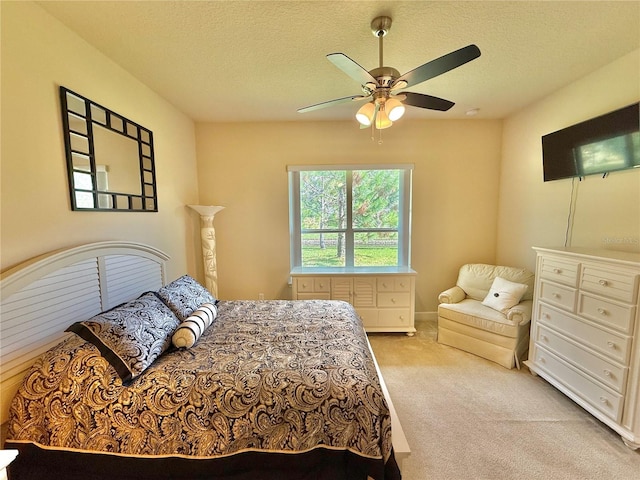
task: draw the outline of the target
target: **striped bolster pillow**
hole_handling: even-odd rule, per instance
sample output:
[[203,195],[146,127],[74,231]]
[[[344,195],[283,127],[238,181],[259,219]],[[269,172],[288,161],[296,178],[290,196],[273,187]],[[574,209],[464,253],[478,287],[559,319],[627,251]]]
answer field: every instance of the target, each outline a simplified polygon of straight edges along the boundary
[[189,348],[193,346],[208,327],[210,326],[217,315],[217,307],[211,303],[205,303],[192,312],[190,316],[185,319],[177,328],[172,337],[172,342],[175,347],[180,348]]

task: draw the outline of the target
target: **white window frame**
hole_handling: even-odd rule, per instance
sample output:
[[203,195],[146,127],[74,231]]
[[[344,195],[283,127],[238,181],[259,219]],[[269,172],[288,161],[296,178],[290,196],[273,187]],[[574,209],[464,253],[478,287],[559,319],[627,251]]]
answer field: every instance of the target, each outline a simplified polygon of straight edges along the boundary
[[[293,165],[287,166],[289,181],[289,214],[290,236],[290,260],[291,270],[304,271],[312,271],[317,269],[338,271],[345,268],[352,270],[360,268],[370,269],[373,267],[354,267],[354,234],[359,232],[376,231],[398,231],[398,264],[393,268],[410,268],[411,245],[412,176],[414,164],[396,164],[368,165]],[[345,229],[321,229],[325,233],[345,233],[345,267],[302,267],[302,233],[314,233],[308,231],[302,232],[300,209],[300,171],[345,171],[347,179],[347,206],[346,211],[347,219]],[[352,172],[359,170],[400,170],[399,215],[398,229],[354,229],[352,223]]]

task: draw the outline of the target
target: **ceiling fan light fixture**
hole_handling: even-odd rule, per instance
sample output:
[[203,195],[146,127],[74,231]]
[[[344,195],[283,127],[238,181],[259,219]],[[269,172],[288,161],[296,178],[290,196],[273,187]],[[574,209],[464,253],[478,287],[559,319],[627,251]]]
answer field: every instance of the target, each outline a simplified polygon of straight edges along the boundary
[[366,126],[370,126],[373,120],[374,115],[375,111],[375,106],[373,102],[368,102],[360,108],[357,112],[355,116],[357,120],[361,125]]
[[408,82],[404,80],[397,80],[392,84],[391,89],[393,91],[400,90],[406,88],[408,84]]
[[388,116],[389,120],[394,121],[398,120],[404,115],[405,111],[405,106],[398,100],[394,98],[385,101],[385,110]]
[[390,127],[394,124],[389,118],[384,108],[380,108],[376,115],[375,122],[375,128],[379,130],[385,129]]

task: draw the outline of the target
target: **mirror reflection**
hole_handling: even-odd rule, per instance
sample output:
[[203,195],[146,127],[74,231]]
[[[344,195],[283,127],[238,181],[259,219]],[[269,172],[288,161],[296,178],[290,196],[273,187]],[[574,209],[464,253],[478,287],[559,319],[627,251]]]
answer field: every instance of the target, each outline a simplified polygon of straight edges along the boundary
[[153,136],[151,131],[104,107],[64,87],[60,87],[60,91],[72,210],[129,211],[157,211],[157,201],[153,147]]

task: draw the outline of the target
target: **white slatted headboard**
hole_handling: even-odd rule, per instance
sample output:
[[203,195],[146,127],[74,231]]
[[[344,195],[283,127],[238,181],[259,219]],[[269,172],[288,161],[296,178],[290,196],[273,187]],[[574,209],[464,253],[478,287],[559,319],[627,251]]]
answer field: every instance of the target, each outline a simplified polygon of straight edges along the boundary
[[49,253],[32,259],[2,273],[0,277],[0,423],[4,424],[8,419],[9,404],[26,371],[38,356],[70,334],[63,331],[72,323],[87,319],[96,314],[137,297],[143,292],[157,290],[165,284],[165,264],[169,257],[164,253],[152,247],[138,243],[109,241],[89,244]]

